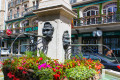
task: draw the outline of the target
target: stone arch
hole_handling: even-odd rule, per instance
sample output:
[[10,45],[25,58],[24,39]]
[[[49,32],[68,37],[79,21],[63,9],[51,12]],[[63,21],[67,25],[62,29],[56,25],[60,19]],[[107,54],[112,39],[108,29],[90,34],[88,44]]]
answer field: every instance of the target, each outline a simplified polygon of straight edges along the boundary
[[95,7],[99,9],[99,6],[97,5],[89,5],[91,6],[86,6],[82,8],[82,12],[83,12],[87,9],[91,7]]
[[103,10],[105,7],[106,6],[112,3],[117,3],[117,1],[110,1],[103,4]]

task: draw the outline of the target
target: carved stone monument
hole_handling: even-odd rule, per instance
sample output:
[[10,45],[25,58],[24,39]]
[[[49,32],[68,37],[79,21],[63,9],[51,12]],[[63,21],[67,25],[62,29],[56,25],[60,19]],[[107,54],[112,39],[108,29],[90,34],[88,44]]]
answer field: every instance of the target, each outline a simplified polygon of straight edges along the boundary
[[[70,6],[69,0],[42,0],[40,4],[39,5],[39,9],[34,11],[34,13],[38,15],[39,19],[38,28],[38,35],[42,35],[47,36],[44,34],[49,33],[47,34],[52,34],[51,38],[47,38],[48,40],[50,39],[49,44],[48,42],[48,47],[47,56],[52,58],[53,59],[59,59],[60,62],[64,62],[65,56],[65,50],[63,44],[63,35],[66,30],[68,34],[71,34],[71,21],[73,17],[77,17],[76,16],[74,12],[72,12],[71,4]],[[39,44],[38,47],[39,47],[44,44]],[[47,23],[51,24],[50,25],[46,24],[48,25],[45,24]],[[46,28],[45,25],[48,26]],[[71,35],[68,36],[71,37]],[[52,31],[54,32],[49,32]],[[39,57],[39,54],[38,55]]]

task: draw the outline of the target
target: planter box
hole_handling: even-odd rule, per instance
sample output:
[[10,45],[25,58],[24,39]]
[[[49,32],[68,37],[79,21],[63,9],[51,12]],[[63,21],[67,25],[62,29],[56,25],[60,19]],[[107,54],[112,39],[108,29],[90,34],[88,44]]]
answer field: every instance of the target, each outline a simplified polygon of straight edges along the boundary
[[[15,77],[19,78],[21,80],[40,80],[39,77],[40,76],[35,76],[35,74],[33,70],[29,69],[27,73],[28,74],[22,74],[22,71],[21,70],[17,70],[19,71],[15,73]],[[3,68],[4,80],[13,80],[13,78],[9,78],[7,75],[10,71],[11,70],[7,67],[5,67]],[[91,78],[85,80],[99,80],[101,77],[101,73],[99,74],[97,74]],[[75,79],[69,78],[70,79],[65,78],[60,80],[73,80]]]

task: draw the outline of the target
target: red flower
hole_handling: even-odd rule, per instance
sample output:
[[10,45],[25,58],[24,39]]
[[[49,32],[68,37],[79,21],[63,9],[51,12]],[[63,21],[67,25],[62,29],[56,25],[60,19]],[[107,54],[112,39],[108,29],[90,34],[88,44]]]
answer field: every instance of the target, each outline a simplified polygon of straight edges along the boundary
[[28,73],[24,71],[21,73],[25,74]]
[[10,78],[14,77],[14,74],[13,76],[11,72],[10,72],[6,75]]
[[53,72],[56,72],[56,70],[57,69],[53,68]]
[[39,60],[43,60],[42,56],[41,58],[40,56]]
[[56,73],[57,74],[53,75],[55,80],[60,80],[60,75]]
[[12,30],[11,32],[8,28],[6,32],[6,33],[8,36],[12,34]]
[[91,69],[91,65],[90,64],[89,69]]
[[57,74],[61,75],[61,73],[62,72],[58,71]]
[[23,67],[19,67],[20,70],[23,70]]

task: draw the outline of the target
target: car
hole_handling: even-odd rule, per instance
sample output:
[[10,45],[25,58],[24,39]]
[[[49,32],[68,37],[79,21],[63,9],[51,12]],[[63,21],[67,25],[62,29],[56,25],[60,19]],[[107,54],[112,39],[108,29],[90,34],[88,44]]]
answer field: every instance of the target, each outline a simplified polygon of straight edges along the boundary
[[0,48],[0,51],[1,55],[9,55],[9,49],[7,48]]
[[[102,55],[98,54],[92,54],[86,53],[88,54],[82,54],[82,57],[84,57],[88,59],[97,60],[98,60],[104,65],[105,69],[111,69],[117,71],[119,71],[120,73],[120,64],[118,60],[116,59],[118,58],[112,57],[108,57],[104,55],[100,54]],[[77,55],[80,57],[81,57],[81,55]]]

